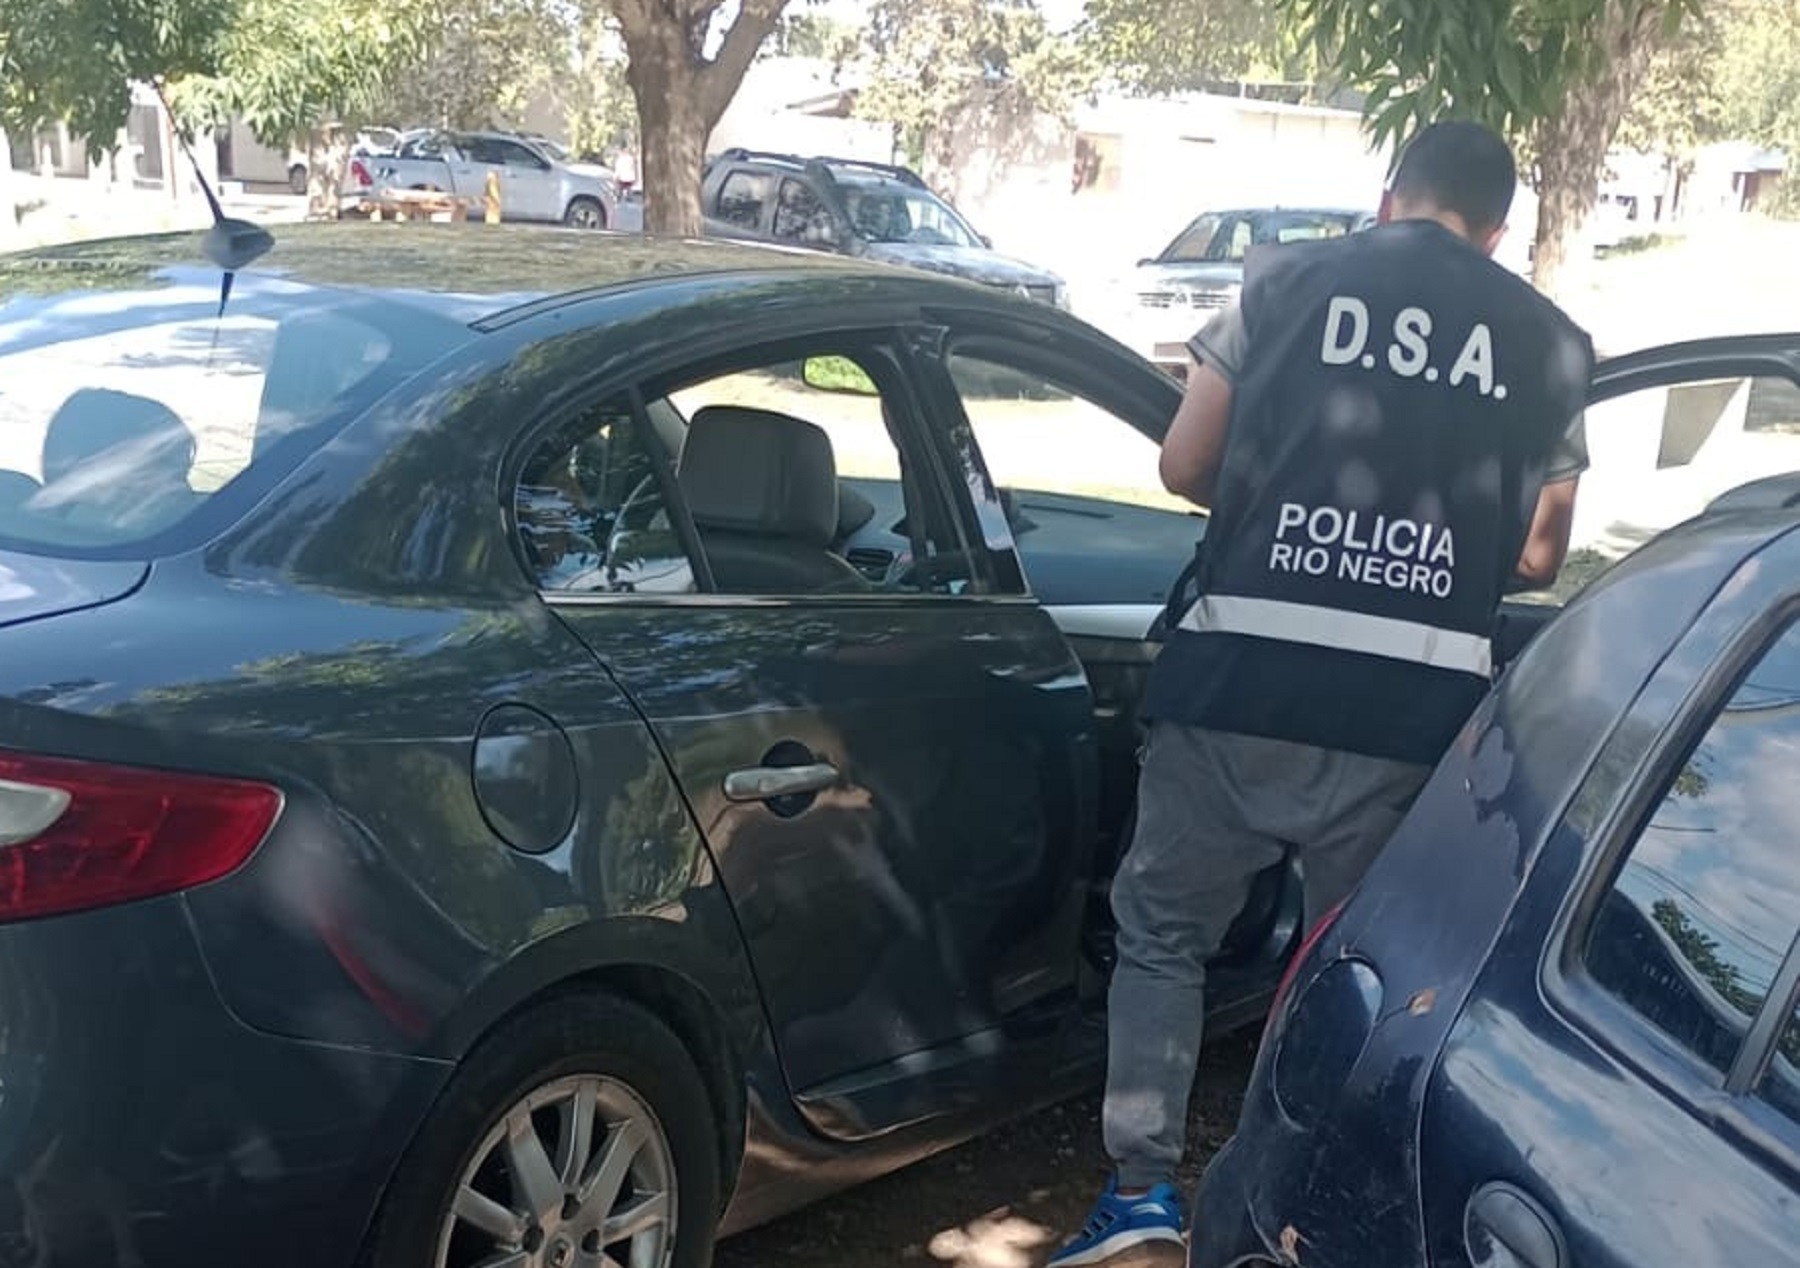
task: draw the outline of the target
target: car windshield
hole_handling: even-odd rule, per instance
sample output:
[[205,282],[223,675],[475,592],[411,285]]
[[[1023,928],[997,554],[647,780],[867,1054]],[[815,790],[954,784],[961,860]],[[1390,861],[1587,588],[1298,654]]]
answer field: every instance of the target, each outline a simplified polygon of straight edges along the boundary
[[[216,273],[162,274],[144,289],[59,289],[33,296],[29,271],[0,269],[0,546],[43,554],[94,557],[155,555],[173,530],[201,517],[232,489],[265,490],[382,394],[444,350],[450,340],[472,337],[466,326],[411,307],[352,295],[246,282],[220,317]],[[52,270],[35,270],[45,283],[67,282]]]
[[1252,246],[1346,236],[1354,228],[1357,217],[1348,213],[1266,212],[1262,213],[1208,213],[1197,218],[1173,241],[1160,258],[1164,263],[1242,263]]
[[927,191],[898,186],[870,185],[846,185],[844,194],[852,222],[860,235],[870,242],[965,247],[977,247],[981,245],[975,234],[949,206]]

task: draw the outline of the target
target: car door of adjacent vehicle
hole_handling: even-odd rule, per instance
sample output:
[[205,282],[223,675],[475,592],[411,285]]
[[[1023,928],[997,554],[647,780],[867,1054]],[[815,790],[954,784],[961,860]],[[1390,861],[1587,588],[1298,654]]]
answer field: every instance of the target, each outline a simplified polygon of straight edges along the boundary
[[[966,480],[927,440],[900,336],[802,338],[726,355],[645,381],[642,406],[598,415],[609,435],[654,430],[670,461],[643,457],[624,503],[578,546],[552,521],[558,562],[540,563],[546,598],[633,694],[670,758],[737,911],[790,1087],[817,1130],[854,1139],[977,1102],[1009,1099],[1039,1083],[1074,1014],[1081,871],[1093,838],[1095,774],[1090,693],[1066,642],[1035,605],[995,592],[982,552],[970,548]],[[541,491],[581,464],[564,436],[528,487]],[[642,563],[667,557],[676,534],[693,543],[694,572]],[[869,496],[839,492],[835,475],[859,477]]]
[[1511,660],[1572,596],[1648,537],[1703,509],[1711,500],[1749,481],[1800,470],[1800,334],[1776,334],[1700,341],[1645,350],[1605,361],[1597,369],[1586,418],[1591,467],[1582,477],[1569,555],[1556,585],[1547,591],[1516,596],[1503,603],[1496,634],[1496,658],[1502,665]]
[[1800,1155],[1800,802],[1794,777],[1800,755],[1800,545],[1792,533],[1768,547],[1714,599],[1625,714],[1525,887],[1432,1072],[1424,1103],[1418,1164],[1432,1267],[1635,1268],[1792,1262]]

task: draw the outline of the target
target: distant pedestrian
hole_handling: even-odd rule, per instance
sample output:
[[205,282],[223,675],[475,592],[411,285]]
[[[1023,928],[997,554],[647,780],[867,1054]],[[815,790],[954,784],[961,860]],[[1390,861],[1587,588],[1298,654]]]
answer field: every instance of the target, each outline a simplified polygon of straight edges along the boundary
[[1442,123],[1422,131],[1405,152],[1375,228],[1342,238],[1257,249],[1248,260],[1240,305],[1221,314],[1189,344],[1195,366],[1161,454],[1167,488],[1211,509],[1197,574],[1199,594],[1163,647],[1144,697],[1150,729],[1138,790],[1137,829],[1112,888],[1119,951],[1109,999],[1109,1058],[1102,1134],[1116,1169],[1083,1231],[1050,1261],[1056,1266],[1183,1261],[1184,1216],[1173,1181],[1186,1144],[1186,1115],[1202,1039],[1206,969],[1261,873],[1298,849],[1311,923],[1353,890],[1492,679],[1492,620],[1508,586],[1547,586],[1561,569],[1586,450],[1581,411],[1594,357],[1590,339],[1551,303],[1490,258],[1501,239],[1517,182],[1514,159],[1500,136],[1471,123]]
[[634,149],[629,146],[619,148],[614,160],[613,172],[621,193],[628,194],[635,188],[639,179],[638,159]]

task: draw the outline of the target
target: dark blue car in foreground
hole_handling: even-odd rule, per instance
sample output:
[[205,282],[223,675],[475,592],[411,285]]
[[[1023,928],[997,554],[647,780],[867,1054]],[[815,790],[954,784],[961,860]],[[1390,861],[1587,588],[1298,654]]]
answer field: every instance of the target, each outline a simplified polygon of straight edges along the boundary
[[[1205,522],[1161,494],[1155,456],[1178,390],[1155,370],[1057,310],[974,285],[811,253],[520,228],[295,225],[226,288],[195,236],[95,243],[0,259],[0,1264],[203,1267],[697,1268],[713,1237],[907,1162],[1094,1081],[1103,1052],[1107,877],[1132,808],[1135,700],[1152,619]],[[1219,1026],[1258,1021],[1299,926],[1293,870],[1275,867],[1217,979]]]
[[[1189,1262],[1196,1268],[1738,1268],[1800,1259],[1800,476],[1776,476],[1741,486],[1609,571],[1542,629],[1480,709],[1357,894],[1310,933],[1275,1005],[1234,1140],[1210,1163],[1198,1201]],[[1677,383],[1730,383],[1747,375],[1790,387],[1800,379],[1800,337],[1764,337],[1697,345],[1612,362],[1602,370],[1597,396]],[[1529,608],[1515,608],[1513,642],[1530,632]]]

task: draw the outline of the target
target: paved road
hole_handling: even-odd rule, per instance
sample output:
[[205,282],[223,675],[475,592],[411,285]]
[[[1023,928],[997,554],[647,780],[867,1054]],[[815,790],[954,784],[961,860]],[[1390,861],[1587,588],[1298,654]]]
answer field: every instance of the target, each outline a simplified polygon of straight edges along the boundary
[[[1106,1174],[1099,1142],[1098,1097],[1088,1097],[1043,1112],[999,1132],[725,1242],[717,1249],[716,1268],[873,1268],[915,1264],[925,1268],[1036,1268],[1079,1225]],[[1208,1050],[1196,1087],[1186,1180],[1189,1192],[1206,1159],[1230,1135],[1254,1051],[1254,1032],[1247,1032]]]

